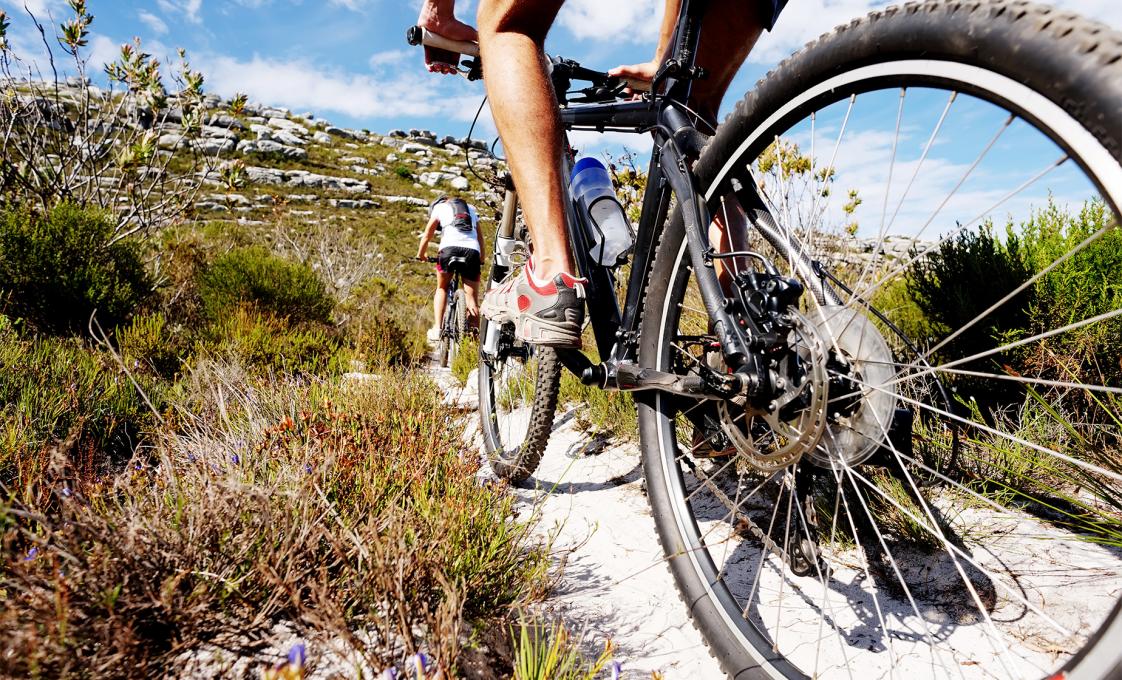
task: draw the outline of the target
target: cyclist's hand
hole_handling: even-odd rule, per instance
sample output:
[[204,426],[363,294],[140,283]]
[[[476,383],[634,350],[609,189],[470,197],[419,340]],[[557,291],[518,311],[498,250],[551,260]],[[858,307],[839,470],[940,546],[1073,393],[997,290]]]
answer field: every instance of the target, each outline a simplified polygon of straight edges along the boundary
[[621,65],[609,70],[608,74],[612,76],[647,82],[652,82],[659,68],[660,63],[657,59],[652,61],[638,64],[625,65]]

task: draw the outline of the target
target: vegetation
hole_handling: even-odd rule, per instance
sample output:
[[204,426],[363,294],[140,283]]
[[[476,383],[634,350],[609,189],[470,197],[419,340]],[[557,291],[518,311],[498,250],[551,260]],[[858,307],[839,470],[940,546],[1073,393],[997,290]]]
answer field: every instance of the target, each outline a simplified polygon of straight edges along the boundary
[[0,211],[0,291],[4,291],[0,311],[22,320],[41,332],[62,335],[86,330],[95,312],[97,322],[108,329],[126,321],[152,294],[152,283],[143,263],[137,242],[131,241],[113,241],[114,222],[100,210],[86,209],[69,202],[61,202],[44,214],[27,207]]

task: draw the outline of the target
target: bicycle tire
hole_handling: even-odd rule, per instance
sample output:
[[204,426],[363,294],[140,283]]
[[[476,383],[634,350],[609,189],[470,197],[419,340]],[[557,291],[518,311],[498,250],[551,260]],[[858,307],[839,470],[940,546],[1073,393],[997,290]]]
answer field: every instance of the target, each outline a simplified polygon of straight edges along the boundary
[[[771,131],[780,131],[842,90],[855,92],[889,83],[902,88],[907,80],[918,86],[955,79],[955,87],[989,101],[998,101],[1049,136],[1075,160],[1097,187],[1118,219],[1122,192],[1122,34],[1072,14],[1018,0],[983,0],[972,2],[926,2],[874,12],[812,42],[773,70],[743,99],[708,144],[695,168],[699,186],[710,200],[734,164],[753,161],[773,140]],[[672,398],[657,394],[639,403],[640,435],[648,492],[658,532],[680,594],[714,655],[732,678],[808,677],[807,673],[778,650],[778,642],[746,622],[741,607],[725,585],[724,567],[714,563],[699,537],[699,521],[688,506],[683,479],[686,455],[679,458],[674,427],[679,408]],[[664,333],[687,293],[683,218],[677,211],[662,233],[648,281],[640,337],[640,364],[670,371],[670,347]],[[1122,676],[1122,625],[1117,604],[1098,628],[1060,669],[1068,679]],[[1037,98],[1017,101],[1024,90]]]
[[464,300],[464,293],[462,289],[457,289],[454,297],[453,316],[453,337],[450,339],[448,357],[448,366],[454,364],[461,348],[461,343],[466,334],[466,304]]
[[[497,361],[481,356],[478,378],[479,384],[481,427],[486,455],[496,475],[515,484],[528,479],[538,467],[549,441],[558,403],[562,365],[553,348],[527,346],[533,357],[531,364],[533,373],[532,394],[524,395],[517,408],[506,414],[501,407],[503,386],[497,384]],[[525,435],[521,433],[521,424],[517,428],[518,436],[511,436],[510,430],[505,430],[503,420],[516,417],[515,411],[530,411],[516,415],[526,420]],[[481,319],[480,338],[486,338],[490,320]]]

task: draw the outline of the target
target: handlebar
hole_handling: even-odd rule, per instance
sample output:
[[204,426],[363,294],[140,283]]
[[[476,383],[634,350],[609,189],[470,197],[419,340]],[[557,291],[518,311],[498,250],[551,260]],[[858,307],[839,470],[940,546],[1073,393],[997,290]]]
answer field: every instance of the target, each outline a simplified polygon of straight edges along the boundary
[[458,53],[473,57],[479,57],[479,46],[477,42],[458,41],[452,40],[431,32],[419,26],[411,26],[406,33],[407,42],[411,45],[416,46],[423,45]]
[[[625,86],[633,92],[650,92],[651,83],[647,81],[618,77],[583,67],[571,60],[553,59],[551,62],[554,73],[566,78],[589,82],[598,87],[612,89],[621,84]],[[406,41],[413,46],[427,46],[450,51],[478,59],[479,55],[479,44],[474,42],[451,40],[418,26],[412,26],[406,30]],[[558,74],[559,70],[564,72]]]

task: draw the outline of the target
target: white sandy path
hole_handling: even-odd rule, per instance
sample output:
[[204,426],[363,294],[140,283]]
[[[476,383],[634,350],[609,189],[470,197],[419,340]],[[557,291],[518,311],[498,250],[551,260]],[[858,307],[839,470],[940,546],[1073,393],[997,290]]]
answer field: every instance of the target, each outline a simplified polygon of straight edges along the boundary
[[[539,610],[548,618],[560,618],[572,632],[582,634],[586,656],[595,657],[609,638],[616,647],[614,658],[623,664],[623,678],[650,678],[652,670],[661,672],[667,680],[723,678],[724,674],[690,620],[665,563],[643,486],[638,445],[626,444],[601,448],[576,427],[572,411],[558,413],[551,439],[537,472],[520,488],[513,489],[524,511],[538,513],[537,531],[544,541],[551,538],[559,581]],[[466,410],[476,407],[474,389],[458,390],[445,370],[433,369],[434,379],[449,392],[449,402],[456,402]]]

